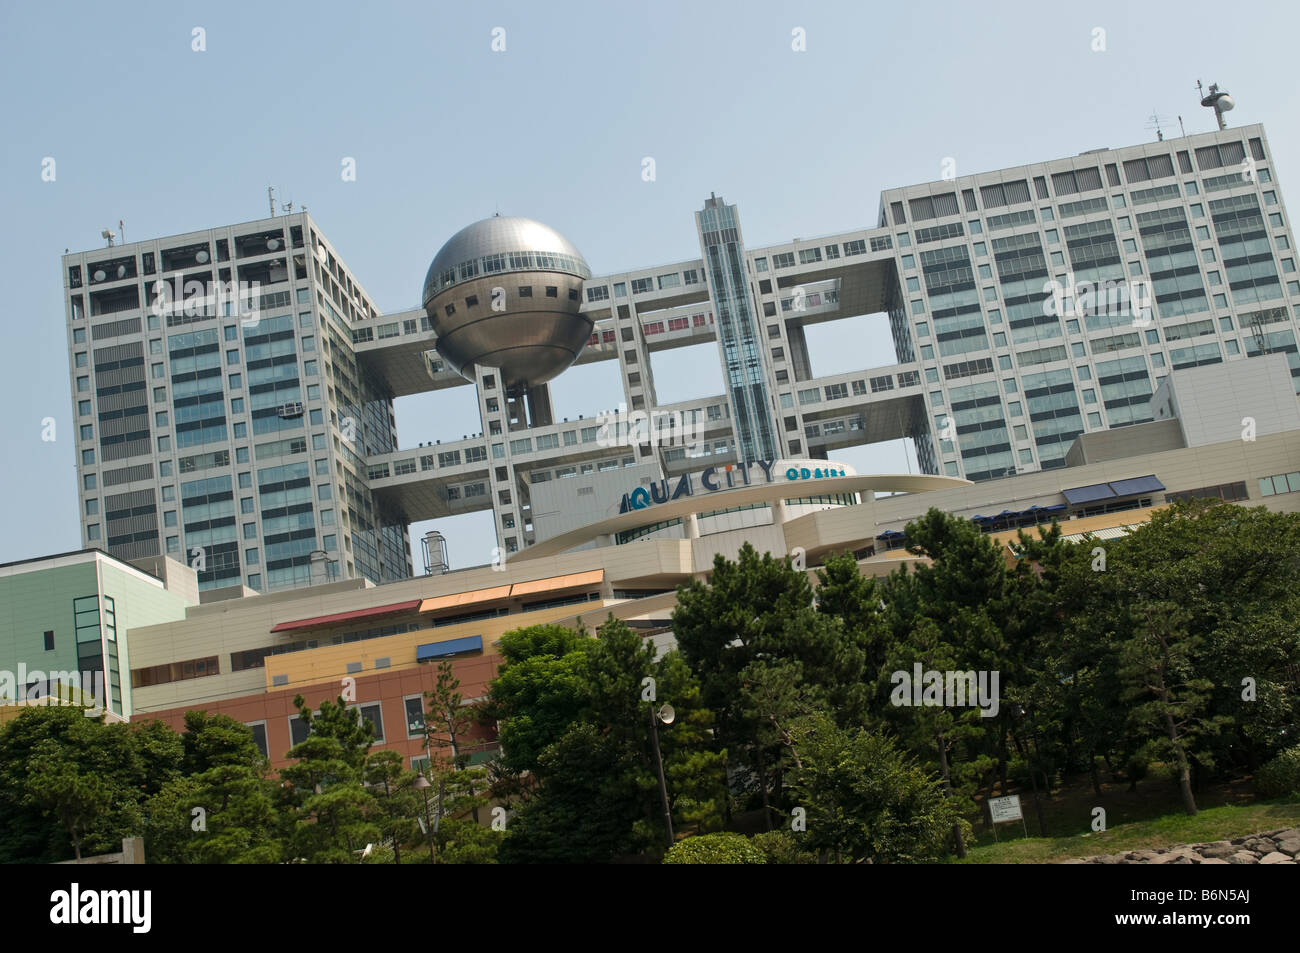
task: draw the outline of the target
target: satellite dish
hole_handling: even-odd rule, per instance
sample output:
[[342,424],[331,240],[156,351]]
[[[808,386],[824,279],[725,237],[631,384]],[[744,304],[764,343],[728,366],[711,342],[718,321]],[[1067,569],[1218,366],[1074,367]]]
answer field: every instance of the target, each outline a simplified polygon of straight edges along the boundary
[[675,720],[675,709],[669,704],[665,703],[659,710],[656,715],[661,722],[666,725],[671,725]]
[[1225,93],[1219,97],[1217,102],[1219,111],[1224,112],[1232,110],[1235,104],[1231,96]]
[[275,238],[269,238],[266,243],[267,248],[272,251],[277,250],[281,244],[280,240]]
[[209,254],[207,250],[199,250],[195,256],[197,263],[205,263],[209,261]]
[[105,280],[107,276],[105,272],[101,269],[99,269],[94,272],[93,277],[95,281],[99,282]]
[[125,278],[127,270],[125,265],[119,265],[116,270],[116,274],[117,278]]

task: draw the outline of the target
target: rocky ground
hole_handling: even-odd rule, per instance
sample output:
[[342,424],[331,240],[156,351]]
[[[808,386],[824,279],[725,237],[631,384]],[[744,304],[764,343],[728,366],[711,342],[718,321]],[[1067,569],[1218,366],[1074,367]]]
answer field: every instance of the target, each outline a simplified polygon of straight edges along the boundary
[[1095,864],[1283,864],[1294,865],[1300,862],[1300,828],[1287,828],[1245,836],[1235,839],[1157,849],[1142,849],[1120,854],[1076,858],[1063,861],[1068,864],[1090,863]]

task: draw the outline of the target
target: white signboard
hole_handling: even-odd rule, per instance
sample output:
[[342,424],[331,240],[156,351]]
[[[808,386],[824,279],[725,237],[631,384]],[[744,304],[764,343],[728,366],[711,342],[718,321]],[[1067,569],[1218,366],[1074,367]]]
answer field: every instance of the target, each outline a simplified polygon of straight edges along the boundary
[[1012,795],[1003,797],[989,799],[988,803],[992,822],[995,824],[1019,819],[1023,820],[1020,799],[1018,795]]

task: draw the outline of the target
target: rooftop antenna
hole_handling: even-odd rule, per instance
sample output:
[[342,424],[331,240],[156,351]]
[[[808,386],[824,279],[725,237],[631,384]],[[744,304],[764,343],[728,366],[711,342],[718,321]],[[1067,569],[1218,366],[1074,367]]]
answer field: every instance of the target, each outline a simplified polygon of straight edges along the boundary
[[267,191],[270,210],[270,215],[273,219],[276,215],[276,209],[273,191],[273,186],[268,186]]
[[101,233],[101,236],[107,240],[108,247],[113,247],[115,238],[113,231],[108,228],[104,228]]
[[1176,118],[1178,118],[1180,129],[1180,134],[1182,137],[1186,137],[1186,134],[1181,115]]
[[124,221],[120,219],[119,222],[120,238],[121,244],[125,244],[125,238]]
[[1167,118],[1159,116],[1153,109],[1153,112],[1148,118],[1145,128],[1150,129],[1154,129],[1157,133],[1158,142],[1164,140],[1162,125],[1168,122]]
[[[1218,83],[1209,85],[1208,95],[1203,95],[1200,102],[1203,107],[1213,108],[1220,130],[1227,129],[1223,114],[1234,108],[1235,103],[1226,90],[1220,90]],[[1201,81],[1197,80],[1198,93],[1203,93]]]

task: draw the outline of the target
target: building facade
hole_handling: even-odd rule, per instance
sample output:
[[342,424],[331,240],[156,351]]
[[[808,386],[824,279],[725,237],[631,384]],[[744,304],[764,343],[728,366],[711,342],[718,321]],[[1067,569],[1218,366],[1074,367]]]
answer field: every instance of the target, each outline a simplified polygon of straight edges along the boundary
[[[1264,130],[1257,124],[885,191],[874,228],[763,247],[745,246],[738,208],[712,195],[695,217],[699,258],[621,273],[590,276],[571,288],[592,331],[576,362],[615,361],[627,413],[556,421],[546,381],[512,395],[496,368],[442,359],[434,317],[423,309],[380,315],[305,213],[64,257],[84,543],[126,556],[198,553],[200,586],[273,590],[337,577],[389,582],[411,575],[408,523],[490,509],[502,561],[571,528],[552,518],[557,500],[615,470],[648,487],[705,470],[787,458],[826,462],[845,448],[910,437],[924,474],[977,483],[1062,468],[1078,438],[1156,421],[1152,397],[1172,371],[1284,353],[1292,379],[1300,377],[1296,334],[1300,292],[1292,237]],[[490,317],[498,290],[506,307],[556,291],[511,277],[540,263],[540,252],[521,248],[458,262],[449,288],[474,280],[473,292],[437,305],[458,308],[457,321]],[[399,448],[391,403],[398,396],[473,384],[480,412],[463,440]],[[895,363],[819,377],[806,344],[809,325],[870,315],[889,322]],[[227,313],[152,313],[150,283],[183,280],[259,282],[257,322]],[[656,399],[652,359],[666,350],[715,342],[726,392],[666,406]],[[618,516],[616,501],[571,500],[593,522]]]
[[132,715],[130,632],[135,628],[184,619],[187,607],[200,602],[195,572],[171,560],[155,559],[146,571],[95,549],[0,565],[0,704],[26,702],[48,697],[69,698],[69,686],[112,714],[126,719]]

